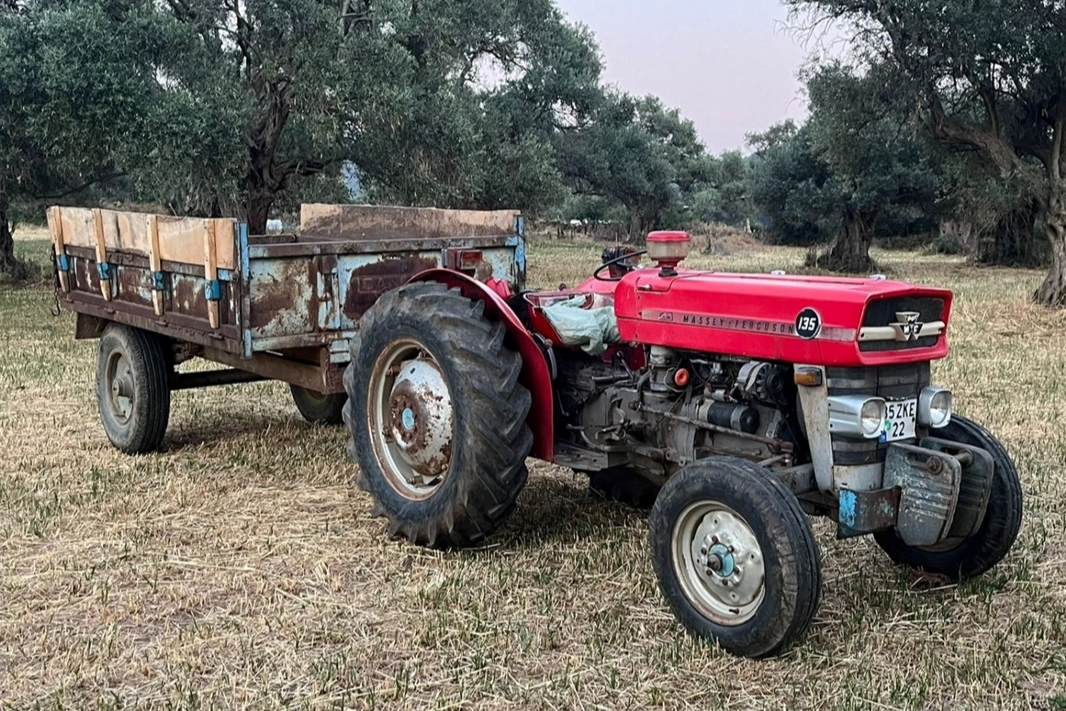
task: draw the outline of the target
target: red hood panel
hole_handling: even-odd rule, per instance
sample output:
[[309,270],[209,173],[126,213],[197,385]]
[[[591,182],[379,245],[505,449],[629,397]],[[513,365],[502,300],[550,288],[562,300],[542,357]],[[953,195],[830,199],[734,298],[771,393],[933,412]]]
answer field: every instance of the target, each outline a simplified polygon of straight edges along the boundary
[[[614,289],[616,312],[623,341],[762,359],[832,366],[865,366],[926,361],[945,357],[948,351],[946,329],[934,346],[863,353],[859,347],[859,334],[868,304],[885,298],[932,297],[944,299],[943,321],[947,323],[952,299],[952,292],[885,280],[795,276],[726,274],[680,270],[678,277],[662,277],[652,268],[629,273]],[[821,329],[811,340],[803,338],[800,315],[816,315]]]

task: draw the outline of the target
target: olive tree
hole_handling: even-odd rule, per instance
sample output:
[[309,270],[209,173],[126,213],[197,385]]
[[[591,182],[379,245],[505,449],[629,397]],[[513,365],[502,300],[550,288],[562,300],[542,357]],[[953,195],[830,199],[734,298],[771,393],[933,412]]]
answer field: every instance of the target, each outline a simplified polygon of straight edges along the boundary
[[1063,152],[1066,127],[1066,4],[1045,0],[946,0],[934,4],[921,0],[785,0],[794,10],[812,12],[816,19],[828,18],[850,31],[854,50],[869,65],[880,65],[885,90],[914,105],[920,111],[931,135],[938,141],[979,151],[1006,177],[1029,184],[1039,200],[1052,257],[1052,267],[1033,297],[1040,303],[1066,307],[1066,157]]

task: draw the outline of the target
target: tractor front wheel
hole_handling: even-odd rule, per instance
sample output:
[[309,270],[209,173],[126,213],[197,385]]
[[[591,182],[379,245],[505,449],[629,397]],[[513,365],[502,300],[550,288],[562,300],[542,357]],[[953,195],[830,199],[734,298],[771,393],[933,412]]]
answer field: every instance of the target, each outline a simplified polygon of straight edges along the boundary
[[743,459],[716,457],[689,464],[665,484],[651,513],[651,556],[663,595],[679,620],[696,635],[717,642],[725,651],[738,656],[760,658],[782,653],[803,636],[815,615],[820,600],[822,581],[818,549],[807,518],[794,495],[767,470]]
[[350,454],[358,463],[362,473],[359,484],[375,498],[375,510],[390,520],[390,534],[430,548],[476,546],[501,525],[515,508],[517,498],[527,480],[526,460],[534,439],[526,422],[532,396],[519,382],[522,358],[504,345],[505,327],[485,317],[483,303],[467,299],[460,292],[435,283],[413,283],[383,295],[362,318],[344,383],[350,399],[343,412],[351,432]]
[[1016,467],[1003,445],[983,427],[964,417],[954,414],[950,423],[935,434],[939,438],[985,449],[993,456],[994,467],[991,489],[984,520],[975,534],[967,538],[950,539],[936,546],[914,547],[906,545],[894,530],[874,533],[877,544],[897,563],[957,580],[972,578],[987,572],[1008,554],[1020,530],[1023,507],[1021,485]]

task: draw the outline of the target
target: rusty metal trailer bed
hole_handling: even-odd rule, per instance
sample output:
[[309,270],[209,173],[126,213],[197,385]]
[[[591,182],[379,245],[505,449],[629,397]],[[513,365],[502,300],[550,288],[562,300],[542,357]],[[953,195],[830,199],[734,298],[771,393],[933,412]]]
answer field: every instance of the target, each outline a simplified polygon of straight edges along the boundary
[[[522,217],[515,211],[486,212],[361,206],[304,205],[299,235],[249,235],[247,225],[232,219],[196,219],[97,209],[52,207],[48,214],[61,307],[77,314],[76,339],[101,338],[96,388],[103,423],[114,445],[133,454],[158,448],[165,430],[171,391],[267,379],[289,382],[300,411],[311,421],[338,422],[343,398],[342,374],[361,315],[383,294],[429,268],[446,267],[509,283],[517,291],[525,285],[525,259]],[[196,357],[227,366],[221,371],[179,373],[175,366]]]

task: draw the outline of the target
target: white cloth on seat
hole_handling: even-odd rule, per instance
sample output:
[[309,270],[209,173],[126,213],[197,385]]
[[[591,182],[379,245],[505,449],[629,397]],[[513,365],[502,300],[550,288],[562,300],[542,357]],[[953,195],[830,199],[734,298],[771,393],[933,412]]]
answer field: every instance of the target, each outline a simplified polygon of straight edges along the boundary
[[580,348],[590,355],[598,355],[603,353],[609,345],[620,341],[617,319],[614,310],[613,301],[602,299],[594,299],[592,308],[586,308],[588,297],[581,295],[543,308],[543,314],[558,334],[565,346]]

